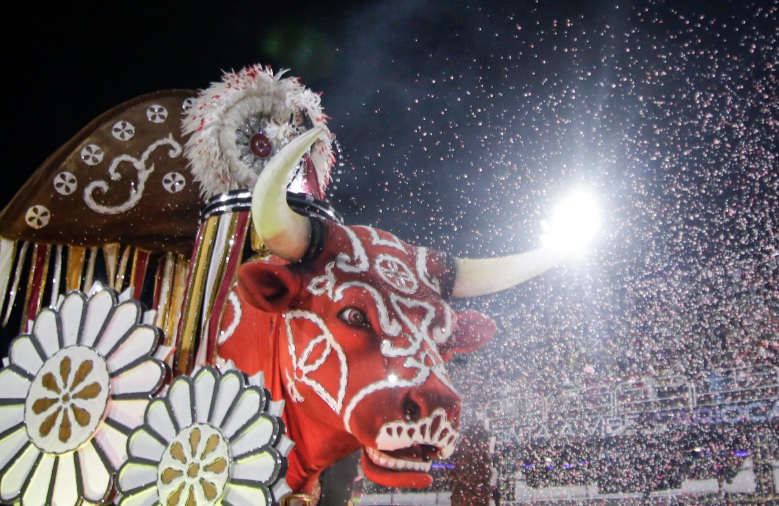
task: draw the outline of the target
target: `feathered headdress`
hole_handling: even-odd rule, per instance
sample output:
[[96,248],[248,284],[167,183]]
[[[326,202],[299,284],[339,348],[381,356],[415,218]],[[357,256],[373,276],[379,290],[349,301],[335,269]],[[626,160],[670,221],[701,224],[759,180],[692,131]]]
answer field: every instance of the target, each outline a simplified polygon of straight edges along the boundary
[[322,133],[290,183],[299,185],[299,191],[321,199],[329,180],[330,170],[335,161],[332,146],[333,137],[327,126],[327,119],[320,104],[320,96],[305,87],[294,77],[282,78],[286,70],[274,74],[270,68],[255,64],[236,72],[225,73],[221,82],[216,82],[201,92],[182,120],[182,133],[189,136],[185,149],[193,176],[200,186],[201,196],[205,199],[233,190],[252,188],[259,174],[273,154],[293,138],[312,127],[322,127]]

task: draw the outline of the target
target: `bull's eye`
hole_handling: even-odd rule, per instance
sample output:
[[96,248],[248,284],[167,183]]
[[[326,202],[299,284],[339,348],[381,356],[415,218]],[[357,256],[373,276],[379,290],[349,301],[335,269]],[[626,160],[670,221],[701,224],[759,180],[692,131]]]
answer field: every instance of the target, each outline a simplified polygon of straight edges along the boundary
[[348,307],[340,312],[339,317],[345,322],[350,325],[355,326],[359,326],[363,327],[368,325],[368,320],[366,314],[362,310],[352,307]]

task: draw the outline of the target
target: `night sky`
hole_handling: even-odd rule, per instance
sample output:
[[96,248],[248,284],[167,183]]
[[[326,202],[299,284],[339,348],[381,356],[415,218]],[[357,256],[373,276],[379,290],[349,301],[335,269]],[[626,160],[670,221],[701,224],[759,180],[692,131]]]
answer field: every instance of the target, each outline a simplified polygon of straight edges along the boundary
[[339,160],[327,198],[350,224],[373,224],[413,242],[472,257],[515,253],[539,246],[540,223],[561,195],[585,185],[599,196],[605,216],[603,232],[585,258],[559,267],[513,290],[457,304],[482,310],[496,317],[501,330],[486,350],[452,364],[462,389],[471,395],[492,395],[506,389],[542,390],[586,381],[608,382],[644,374],[680,373],[693,376],[705,368],[777,363],[779,321],[779,1],[622,1],[554,2],[402,0],[353,2],[222,2],[218,3],[128,2],[124,7],[102,4],[21,5],[18,17],[4,16],[4,32],[15,34],[6,51],[4,152],[6,156],[2,201],[6,203],[42,161],[95,117],[123,101],[148,92],[172,88],[203,89],[227,72],[255,62],[288,69],[321,97],[340,147]]

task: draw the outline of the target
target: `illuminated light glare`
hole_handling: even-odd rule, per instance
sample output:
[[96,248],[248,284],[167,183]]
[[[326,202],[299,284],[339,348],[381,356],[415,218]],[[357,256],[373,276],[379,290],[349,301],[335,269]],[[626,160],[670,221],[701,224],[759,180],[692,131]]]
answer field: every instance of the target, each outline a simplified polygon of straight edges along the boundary
[[542,231],[541,241],[543,245],[567,256],[581,256],[595,238],[601,226],[602,218],[601,210],[597,200],[591,192],[580,189],[573,192],[556,206],[548,220],[541,221]]
[[397,375],[393,374],[390,374],[388,377],[389,382],[391,383],[395,383],[399,380],[398,379]]

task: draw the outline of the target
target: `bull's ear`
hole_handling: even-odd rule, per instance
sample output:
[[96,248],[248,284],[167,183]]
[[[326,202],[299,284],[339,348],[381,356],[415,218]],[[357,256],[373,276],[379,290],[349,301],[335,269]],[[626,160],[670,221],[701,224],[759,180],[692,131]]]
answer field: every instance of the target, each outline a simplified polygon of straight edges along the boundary
[[238,292],[241,298],[251,305],[262,310],[270,312],[280,312],[288,308],[293,299],[297,297],[302,288],[302,277],[295,271],[291,270],[288,266],[274,264],[263,261],[253,261],[240,266],[238,270]]
[[496,330],[496,324],[492,319],[481,313],[473,310],[468,310],[457,313],[457,323],[454,331],[449,340],[440,346],[439,351],[443,359],[447,361],[456,353],[470,353],[475,351],[487,343],[492,337]]

